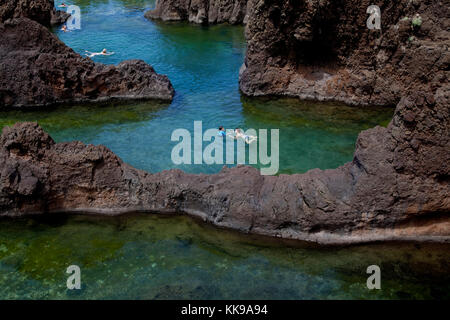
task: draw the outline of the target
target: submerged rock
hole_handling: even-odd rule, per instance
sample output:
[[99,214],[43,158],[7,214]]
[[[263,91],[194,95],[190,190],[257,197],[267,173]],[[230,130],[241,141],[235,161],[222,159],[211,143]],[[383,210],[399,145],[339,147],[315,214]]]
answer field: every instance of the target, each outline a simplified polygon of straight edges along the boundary
[[187,21],[200,24],[210,24],[221,23],[240,24],[246,22],[247,0],[162,0],[157,0],[155,8],[146,12],[145,17],[149,19],[161,19],[165,21]]
[[[353,105],[396,105],[410,88],[427,89],[435,83],[448,82],[445,67],[449,58],[450,33],[448,26],[449,8],[437,0],[423,1],[402,0],[393,2],[385,0],[374,3],[368,0],[303,0],[293,1],[275,0],[265,1],[249,0],[249,18],[246,28],[246,35],[248,47],[244,64],[240,73],[240,87],[243,93],[250,96],[271,95],[282,95],[295,96],[305,99],[341,101]],[[366,24],[369,15],[366,11],[371,4],[377,4],[381,9],[381,30],[369,29]],[[422,21],[420,26],[414,26],[412,19],[419,13]]]

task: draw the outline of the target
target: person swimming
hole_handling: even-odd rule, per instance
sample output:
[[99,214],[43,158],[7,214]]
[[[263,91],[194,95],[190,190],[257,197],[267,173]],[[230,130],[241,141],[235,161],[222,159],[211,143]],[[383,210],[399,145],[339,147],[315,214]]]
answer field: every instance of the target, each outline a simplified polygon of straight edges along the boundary
[[61,31],[66,32],[70,31],[68,30],[66,25],[63,25],[61,29]]
[[252,142],[257,140],[257,137],[255,136],[251,136],[244,134],[243,130],[239,128],[236,128],[235,131],[235,139],[241,138],[242,139],[248,144],[252,143]]
[[68,7],[68,5],[67,5],[63,2],[64,3],[60,3],[62,4],[57,7]]
[[85,50],[86,54],[85,55],[91,58],[95,56],[102,55],[107,56],[112,55],[115,53],[113,52],[107,52],[107,49],[104,49],[100,52],[92,52]]

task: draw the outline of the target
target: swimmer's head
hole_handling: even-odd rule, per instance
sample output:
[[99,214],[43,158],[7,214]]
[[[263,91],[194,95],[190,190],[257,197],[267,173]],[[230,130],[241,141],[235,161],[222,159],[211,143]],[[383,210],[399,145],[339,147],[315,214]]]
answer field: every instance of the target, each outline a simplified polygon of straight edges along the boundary
[[108,50],[104,49],[103,48],[102,53],[106,53],[107,51]]
[[219,129],[220,131],[224,130],[223,126],[220,126]]

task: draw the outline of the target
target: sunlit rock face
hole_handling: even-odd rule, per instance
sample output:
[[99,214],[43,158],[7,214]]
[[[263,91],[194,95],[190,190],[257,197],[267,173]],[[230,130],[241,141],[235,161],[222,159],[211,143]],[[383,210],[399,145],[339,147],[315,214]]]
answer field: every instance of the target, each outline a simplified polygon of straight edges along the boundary
[[[240,87],[243,93],[254,96],[265,95],[282,95],[295,96],[306,99],[340,101],[354,105],[396,105],[410,88],[429,90],[447,81],[448,47],[450,39],[448,20],[449,8],[437,0],[417,1],[404,0],[400,1],[381,1],[375,2],[367,0],[298,0],[294,1],[276,0],[250,0],[246,33],[248,47],[245,62],[241,69],[240,80]],[[366,10],[373,4],[377,4],[381,11],[381,29],[368,29],[367,22],[369,15]]]
[[200,24],[212,24],[221,23],[240,24],[246,22],[247,0],[195,0],[191,1],[181,0],[157,0],[155,9],[147,11],[145,15],[148,19],[160,19],[166,21],[187,21]]

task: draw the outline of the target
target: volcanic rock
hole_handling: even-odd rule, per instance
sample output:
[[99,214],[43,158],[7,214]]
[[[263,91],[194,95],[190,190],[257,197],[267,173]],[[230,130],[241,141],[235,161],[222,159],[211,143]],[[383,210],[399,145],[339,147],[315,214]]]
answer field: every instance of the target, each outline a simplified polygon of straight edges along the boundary
[[151,66],[140,60],[131,60],[122,62],[117,66],[94,63],[91,59],[82,57],[67,46],[41,24],[26,18],[9,19],[0,25],[0,107],[30,107],[54,105],[64,103],[104,101],[114,99],[154,99],[171,100],[174,94],[174,90],[167,76],[157,74]]

